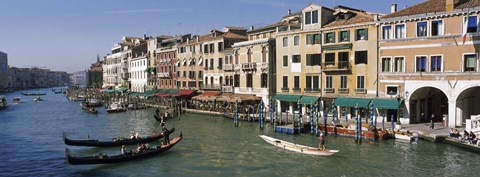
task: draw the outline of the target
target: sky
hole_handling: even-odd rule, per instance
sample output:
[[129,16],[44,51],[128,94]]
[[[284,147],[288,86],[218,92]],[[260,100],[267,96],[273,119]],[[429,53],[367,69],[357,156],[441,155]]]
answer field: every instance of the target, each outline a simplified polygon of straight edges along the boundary
[[133,0],[0,0],[0,51],[8,53],[8,62],[11,67],[42,67],[57,71],[73,72],[87,70],[90,65],[96,61],[98,54],[101,58],[109,53],[114,44],[120,42],[123,36],[132,36],[141,37],[145,34],[149,36],[191,34],[206,34],[212,29],[221,29],[225,26],[235,26],[248,28],[252,26],[259,27],[276,22],[286,15],[289,8],[294,12],[298,12],[311,2],[327,7],[332,8],[337,5],[341,5],[372,12],[389,13],[391,4],[398,4],[399,10],[407,6],[411,6],[425,0],[318,0],[314,1],[300,0]]

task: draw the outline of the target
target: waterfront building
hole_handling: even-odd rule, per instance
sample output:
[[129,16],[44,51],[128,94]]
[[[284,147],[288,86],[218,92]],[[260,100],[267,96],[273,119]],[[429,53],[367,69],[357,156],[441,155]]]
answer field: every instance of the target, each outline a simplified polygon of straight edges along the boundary
[[233,50],[225,50],[225,63],[222,67],[225,74],[225,85],[222,89],[222,92],[232,92],[236,94],[246,95],[250,95],[258,97],[262,100],[265,105],[270,105],[270,97],[275,91],[275,87],[276,47],[276,35],[278,31],[280,31],[291,28],[300,27],[300,13],[292,13],[290,12],[278,22],[256,29],[252,26],[250,30],[247,33],[248,41],[245,41],[236,43],[232,46]]
[[173,74],[176,78],[176,88],[195,90],[201,90],[203,87],[203,78],[204,68],[205,62],[203,56],[202,45],[205,40],[209,38],[209,35],[195,35],[191,36],[190,34],[190,38],[187,38],[184,42],[177,45],[177,57],[174,63],[175,69]]
[[97,88],[101,88],[103,83],[103,70],[102,66],[103,62],[101,61],[100,60],[98,54],[96,63],[92,64],[91,65],[87,72],[87,77],[86,86],[88,87]]
[[7,89],[8,87],[8,57],[7,53],[1,52],[0,50],[0,92]]
[[86,71],[79,71],[77,72],[73,72],[71,75],[71,82],[73,85],[80,86],[85,86],[86,84],[86,76],[87,78],[86,73],[87,75]]
[[157,82],[158,88],[177,88],[176,84],[178,79],[178,75],[176,73],[176,68],[178,68],[180,61],[178,57],[180,52],[184,52],[184,47],[178,47],[179,44],[185,42],[191,35],[182,35],[180,36],[171,37],[163,39],[157,46],[157,56],[156,54],[157,62],[157,72],[158,70],[157,78]]
[[148,82],[147,74],[149,74],[148,70],[149,66],[149,60],[147,56],[147,42],[139,39],[134,40],[134,46],[126,52],[127,56],[128,66],[128,74],[129,76],[127,81],[128,88],[133,92],[140,92],[142,93],[146,91],[146,87]]
[[157,78],[159,70],[157,69],[158,61],[157,56],[158,48],[162,40],[167,39],[172,37],[170,36],[159,36],[155,37],[144,37],[147,38],[147,52],[148,66],[147,71],[146,69],[148,83],[145,87],[146,90],[155,90],[159,87],[158,86]]
[[202,90],[221,91],[221,88],[224,83],[224,72],[222,67],[224,62],[225,54],[225,50],[230,50],[234,43],[243,41],[247,40],[246,32],[246,28],[232,27],[226,27],[222,30],[217,30],[215,29],[211,30],[209,34],[202,36],[201,57],[200,59],[204,60],[204,70],[203,77],[204,77]]
[[135,37],[124,37],[122,38],[122,42],[114,44],[111,50],[111,53],[104,57],[103,66],[102,64],[103,74],[103,86],[101,86],[105,88],[110,87],[121,88],[119,87],[130,88],[129,77],[130,79],[129,70],[129,60],[132,56],[131,48],[137,44],[138,45],[144,39]]
[[9,88],[15,90],[31,88],[33,88],[31,76],[30,72],[28,68],[24,68],[10,67],[8,70],[9,74],[8,75],[9,84],[8,85]]
[[379,77],[379,85],[378,89],[379,97],[392,98],[398,99],[402,109],[398,113],[391,111],[385,114],[397,114],[402,124],[418,123],[427,122],[433,113],[436,121],[445,120],[449,127],[464,126],[469,116],[480,114],[480,74],[478,49],[480,45],[479,35],[480,27],[478,23],[480,10],[480,1],[474,0],[428,0],[396,12],[396,5],[392,5],[392,13],[384,16],[381,20],[380,26]]

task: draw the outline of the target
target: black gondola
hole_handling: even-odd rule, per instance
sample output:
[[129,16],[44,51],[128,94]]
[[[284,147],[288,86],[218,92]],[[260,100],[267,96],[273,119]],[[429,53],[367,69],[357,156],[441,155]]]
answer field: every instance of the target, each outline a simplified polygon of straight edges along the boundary
[[42,96],[47,94],[45,93],[31,93],[27,92],[25,93],[21,93],[22,95],[27,96]]
[[[162,138],[163,138],[163,133],[159,133],[155,135],[146,137],[147,138],[129,139],[121,139],[117,140],[117,139],[110,141],[87,140],[74,140],[68,139],[64,132],[64,143],[67,145],[78,146],[82,146],[103,147],[109,147],[125,145],[134,145],[140,143],[147,143],[158,140]],[[168,131],[171,133],[175,131],[175,127]]]
[[[171,118],[173,118],[173,115],[169,113],[168,116],[160,116],[156,114],[154,114],[155,121],[156,120],[160,122],[162,122],[162,118],[160,117],[163,117],[163,121],[165,121]],[[165,114],[161,114],[159,115],[163,115]]]
[[135,153],[131,153],[123,155],[106,156],[106,155],[95,156],[91,157],[92,156],[84,157],[79,157],[71,156],[68,148],[66,148],[65,153],[66,158],[68,162],[69,163],[73,165],[95,164],[99,164],[116,163],[123,162],[140,159],[154,156],[155,155],[162,153],[168,150],[177,144],[183,137],[182,133],[180,133],[180,136],[175,138],[170,141],[170,144],[166,145],[160,145],[150,149],[141,152]]

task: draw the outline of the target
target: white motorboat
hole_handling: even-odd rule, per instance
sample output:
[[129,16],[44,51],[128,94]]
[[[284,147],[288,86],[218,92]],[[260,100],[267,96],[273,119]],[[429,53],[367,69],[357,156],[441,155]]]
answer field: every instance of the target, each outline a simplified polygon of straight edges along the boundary
[[39,102],[40,101],[44,101],[40,96],[36,96],[34,99],[34,101]]
[[311,147],[297,144],[277,139],[267,136],[263,135],[259,135],[262,139],[271,144],[278,147],[288,150],[301,153],[312,155],[325,156],[330,156],[340,151],[338,150],[332,150],[324,149],[326,150],[321,150],[318,148]]
[[113,102],[106,111],[109,113],[122,112],[128,111],[126,110],[128,109],[124,107],[119,104],[120,103]]

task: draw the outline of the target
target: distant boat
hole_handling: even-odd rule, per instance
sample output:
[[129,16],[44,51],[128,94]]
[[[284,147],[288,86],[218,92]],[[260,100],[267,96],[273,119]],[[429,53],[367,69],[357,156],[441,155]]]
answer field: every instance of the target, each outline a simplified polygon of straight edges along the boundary
[[114,102],[105,110],[109,113],[112,113],[123,112],[127,111],[127,108],[121,106],[119,103]]
[[36,96],[34,99],[34,101],[39,102],[40,101],[44,101],[40,96]]
[[35,93],[25,92],[20,94],[23,94],[21,95],[28,96],[39,96],[46,95],[46,93]]
[[318,148],[310,147],[289,142],[277,139],[267,136],[263,135],[259,135],[260,137],[268,143],[281,148],[288,150],[305,154],[323,156],[330,156],[340,151],[338,150],[331,150],[325,149],[327,150],[321,150]]
[[14,104],[18,104],[21,103],[21,97],[15,97],[12,99],[12,103]]
[[5,96],[1,95],[0,96],[0,109],[6,108],[7,104],[7,100],[6,100]]

